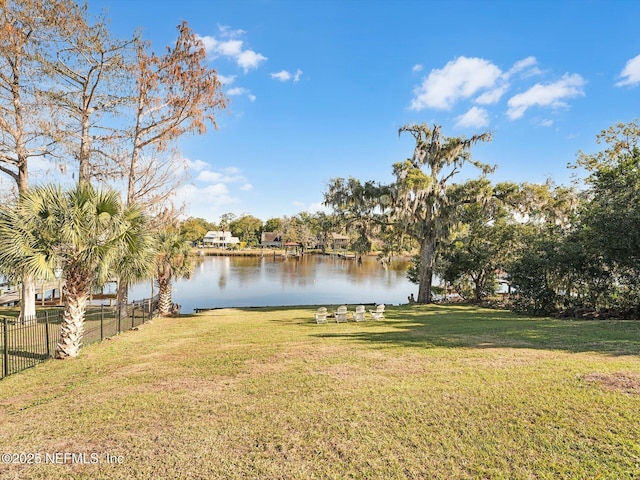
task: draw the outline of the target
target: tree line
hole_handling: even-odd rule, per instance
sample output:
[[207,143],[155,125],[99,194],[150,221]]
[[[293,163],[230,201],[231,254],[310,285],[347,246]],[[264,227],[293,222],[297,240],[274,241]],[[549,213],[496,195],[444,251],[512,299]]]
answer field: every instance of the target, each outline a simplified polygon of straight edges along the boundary
[[[514,311],[532,314],[611,316],[637,318],[640,314],[640,166],[640,128],[636,121],[612,126],[597,135],[597,142],[606,148],[594,154],[578,152],[577,159],[569,168],[582,170],[586,174],[582,180],[569,186],[556,185],[551,179],[541,184],[490,181],[495,167],[471,159],[471,147],[478,142],[491,141],[487,132],[469,139],[444,137],[440,126],[406,125],[398,133],[413,135],[415,146],[412,157],[392,165],[395,181],[389,184],[353,178],[334,178],[324,193],[324,203],[333,211],[312,213],[303,212],[291,217],[272,218],[264,222],[251,215],[224,214],[217,225],[202,219],[191,218],[182,223],[182,233],[192,241],[201,241],[208,230],[228,230],[248,246],[258,245],[262,231],[277,232],[284,241],[298,242],[307,247],[325,243],[333,232],[349,235],[349,249],[360,256],[376,251],[384,264],[397,254],[414,255],[407,277],[419,286],[417,303],[430,303],[439,289],[431,283],[436,276],[467,301],[482,302],[494,296],[501,281],[511,290],[510,306]],[[464,166],[476,169],[478,176],[462,182],[455,181]]]
[[[407,245],[406,238],[412,241],[417,253],[407,275],[419,286],[418,303],[430,303],[433,299],[432,281],[435,273],[467,300],[479,302],[496,293],[498,278],[508,282],[512,292],[510,305],[515,311],[536,314],[613,316],[638,319],[640,310],[640,128],[636,121],[614,125],[601,132],[596,140],[606,148],[594,154],[578,153],[577,160],[568,167],[586,172],[583,181],[569,186],[556,185],[551,181],[541,184],[505,182],[493,183],[489,177],[495,168],[473,160],[469,152],[475,143],[490,140],[490,134],[475,135],[471,139],[443,137],[439,126],[409,125],[400,129],[400,134],[408,132],[415,138],[413,157],[393,165],[394,182],[387,184],[366,180],[337,178],[332,180],[325,195],[325,203],[332,207],[342,223],[358,234],[355,246],[367,252],[374,237],[384,240],[383,252],[397,251]],[[454,181],[464,165],[474,167],[479,173],[478,177],[459,183]]]
[[202,218],[189,217],[181,223],[180,230],[182,235],[189,241],[195,244],[200,244],[208,231],[227,231],[240,240],[240,247],[256,247],[260,245],[263,231],[273,233],[283,242],[294,242],[300,244],[303,249],[311,249],[319,245],[330,245],[331,233],[341,233],[347,231],[336,215],[319,212],[301,212],[296,215],[270,218],[265,221],[247,213],[237,216],[231,212],[221,215],[219,222],[211,222]]

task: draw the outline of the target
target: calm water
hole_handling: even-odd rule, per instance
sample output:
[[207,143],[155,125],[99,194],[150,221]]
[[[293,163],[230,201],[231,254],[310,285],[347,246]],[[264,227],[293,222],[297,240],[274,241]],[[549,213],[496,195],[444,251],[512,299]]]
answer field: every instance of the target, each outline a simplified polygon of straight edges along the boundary
[[[406,280],[407,261],[395,261],[385,270],[375,258],[365,258],[360,265],[354,260],[345,260],[333,257],[317,255],[305,255],[300,259],[268,256],[262,257],[201,257],[192,279],[176,281],[174,285],[173,301],[182,305],[182,313],[192,313],[195,308],[225,307],[232,306],[273,306],[286,305],[383,303],[390,304],[406,303],[409,293],[417,294],[417,286]],[[131,300],[151,296],[151,284],[133,286],[130,293]]]

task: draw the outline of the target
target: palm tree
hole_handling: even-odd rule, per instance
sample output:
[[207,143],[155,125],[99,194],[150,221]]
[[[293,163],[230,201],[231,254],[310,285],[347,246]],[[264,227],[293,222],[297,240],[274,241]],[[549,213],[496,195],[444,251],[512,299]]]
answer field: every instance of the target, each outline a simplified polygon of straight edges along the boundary
[[159,315],[164,316],[169,315],[173,304],[172,299],[172,280],[189,276],[193,270],[194,266],[194,261],[189,242],[185,240],[183,236],[175,232],[169,231],[165,231],[158,234],[156,240],[156,280],[159,288],[158,301]]
[[97,191],[90,184],[83,183],[66,192],[55,186],[40,187],[22,194],[16,207],[0,209],[0,264],[4,270],[16,275],[28,273],[37,278],[51,279],[57,269],[61,270],[65,286],[65,302],[60,340],[55,353],[56,358],[77,357],[83,335],[85,310],[92,286],[104,283],[114,272],[115,265],[123,258],[136,258],[138,263],[152,263],[153,252],[145,224],[145,217],[136,206],[123,207],[119,194],[114,190]]

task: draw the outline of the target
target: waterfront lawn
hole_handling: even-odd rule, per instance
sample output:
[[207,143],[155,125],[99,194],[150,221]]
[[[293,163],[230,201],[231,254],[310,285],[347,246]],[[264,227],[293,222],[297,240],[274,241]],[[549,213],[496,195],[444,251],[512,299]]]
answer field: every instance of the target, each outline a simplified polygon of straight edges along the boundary
[[489,478],[493,479],[636,478],[640,475],[640,321],[574,321],[517,317],[509,313],[461,306],[388,306],[384,321],[319,325],[313,323],[314,307],[217,310],[178,318],[160,319],[107,341],[84,348],[77,360],[48,362],[0,381],[0,452],[31,453],[42,461],[64,461],[57,453],[83,453],[74,464],[0,465],[0,478],[67,478],[82,479],[181,478],[198,479]]

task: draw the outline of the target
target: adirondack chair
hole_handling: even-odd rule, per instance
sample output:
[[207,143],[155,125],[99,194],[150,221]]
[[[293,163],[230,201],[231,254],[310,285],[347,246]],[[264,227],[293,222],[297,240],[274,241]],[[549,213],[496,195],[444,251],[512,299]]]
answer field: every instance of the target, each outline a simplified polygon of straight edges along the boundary
[[364,321],[365,319],[365,307],[364,305],[360,305],[356,307],[356,308],[354,316],[354,320],[357,322]]
[[377,305],[376,310],[370,310],[371,317],[375,320],[380,320],[384,319],[384,315],[385,305],[383,304],[379,304],[381,305]]
[[335,314],[336,322],[338,323],[342,323],[340,322],[346,323],[347,321],[347,316],[348,312],[347,311],[347,307],[343,305],[343,306],[338,307],[338,308]]
[[319,324],[326,324],[327,322],[327,308],[325,307],[321,307],[316,311],[315,316],[316,322]]

